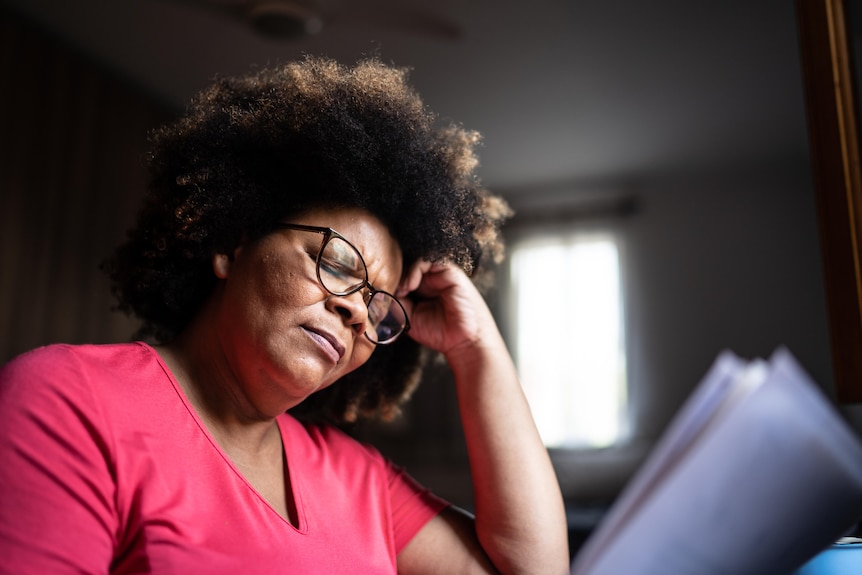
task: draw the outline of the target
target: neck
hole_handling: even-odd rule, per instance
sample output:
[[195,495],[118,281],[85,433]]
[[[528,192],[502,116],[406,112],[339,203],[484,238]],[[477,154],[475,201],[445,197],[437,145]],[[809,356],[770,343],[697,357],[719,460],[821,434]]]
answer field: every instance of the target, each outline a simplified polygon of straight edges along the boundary
[[247,452],[258,452],[272,445],[273,434],[277,435],[278,430],[273,417],[263,413],[249,400],[244,387],[232,370],[218,340],[217,331],[206,319],[208,315],[204,313],[199,315],[179,336],[169,343],[155,348],[168,366],[193,407],[210,432],[225,449],[236,447]]

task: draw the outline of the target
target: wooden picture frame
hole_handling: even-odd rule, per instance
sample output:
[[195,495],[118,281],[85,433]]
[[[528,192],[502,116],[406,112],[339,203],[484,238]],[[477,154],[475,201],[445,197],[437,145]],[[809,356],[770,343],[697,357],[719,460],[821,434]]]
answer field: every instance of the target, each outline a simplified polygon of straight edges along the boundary
[[862,231],[862,175],[860,171],[858,110],[852,42],[847,0],[798,0],[796,4],[813,174],[817,206],[835,381],[835,400],[841,404],[862,402],[862,266],[860,238]]

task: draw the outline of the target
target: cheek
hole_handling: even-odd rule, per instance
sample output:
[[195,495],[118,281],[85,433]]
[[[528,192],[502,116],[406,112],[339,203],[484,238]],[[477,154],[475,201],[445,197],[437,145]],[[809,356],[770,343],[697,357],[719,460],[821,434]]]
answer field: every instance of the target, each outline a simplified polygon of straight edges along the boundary
[[254,277],[253,285],[247,286],[251,291],[262,303],[276,307],[293,304],[299,301],[309,299],[313,294],[316,283],[316,277],[312,282],[303,269],[299,270],[289,261],[278,255],[270,253],[263,257],[258,268],[262,272]]
[[[227,280],[227,305],[232,322],[246,322],[248,330],[259,332],[278,331],[291,321],[300,308],[308,305],[315,297],[314,286],[296,270],[289,268],[275,256],[265,256],[254,266],[247,266],[242,273],[235,274]],[[262,337],[263,333],[259,333],[254,337]]]

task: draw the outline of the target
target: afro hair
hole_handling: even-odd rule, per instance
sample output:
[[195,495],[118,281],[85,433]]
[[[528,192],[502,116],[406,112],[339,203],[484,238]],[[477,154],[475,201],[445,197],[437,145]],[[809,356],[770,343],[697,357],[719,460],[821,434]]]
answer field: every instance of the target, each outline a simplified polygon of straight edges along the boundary
[[[272,231],[275,221],[319,207],[365,209],[383,222],[401,247],[405,268],[418,260],[451,261],[464,269],[482,289],[487,288],[488,269],[503,256],[499,227],[510,214],[506,203],[483,188],[475,172],[478,134],[453,124],[443,125],[407,83],[407,71],[368,58],[350,67],[325,58],[307,57],[299,61],[259,70],[242,77],[218,79],[194,98],[182,118],[151,133],[150,186],[137,220],[126,241],[105,264],[119,309],[142,320],[140,336],[166,343],[184,329],[217,285],[210,263],[214,253],[230,253],[244,239],[257,238]],[[379,346],[364,366],[306,400],[297,410],[298,416],[341,424],[362,418],[389,419],[417,385],[425,351],[406,336],[389,346]]]

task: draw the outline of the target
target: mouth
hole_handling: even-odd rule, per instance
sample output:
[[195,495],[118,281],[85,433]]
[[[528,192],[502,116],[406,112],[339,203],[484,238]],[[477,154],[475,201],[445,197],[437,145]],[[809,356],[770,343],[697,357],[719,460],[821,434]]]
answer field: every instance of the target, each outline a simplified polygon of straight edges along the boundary
[[304,327],[307,332],[321,347],[328,356],[336,363],[340,362],[346,351],[344,346],[335,336],[328,332],[308,327]]

